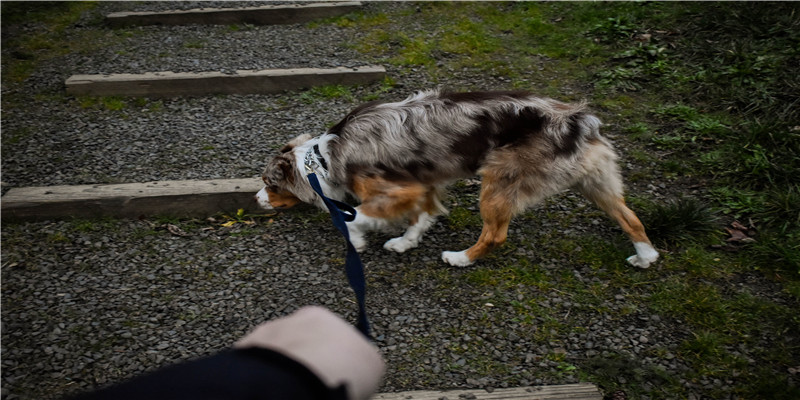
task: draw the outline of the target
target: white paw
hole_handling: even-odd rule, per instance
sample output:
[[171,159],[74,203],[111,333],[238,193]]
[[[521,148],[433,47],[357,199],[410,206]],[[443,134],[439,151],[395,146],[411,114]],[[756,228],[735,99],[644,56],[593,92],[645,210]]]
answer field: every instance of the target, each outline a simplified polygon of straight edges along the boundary
[[627,262],[631,265],[640,268],[647,269],[654,262],[658,259],[659,255],[657,251],[650,244],[642,242],[637,242],[633,244],[637,252],[637,254],[627,258]]
[[636,267],[640,268],[645,269],[649,268],[651,262],[644,260],[639,256],[638,255],[635,255],[631,256],[626,259],[629,264]]
[[460,251],[456,252],[452,251],[446,251],[442,253],[442,260],[452,266],[462,267],[471,265],[474,261],[470,260],[466,255],[465,251]]
[[384,249],[394,251],[398,253],[402,253],[410,249],[417,247],[419,243],[415,241],[409,240],[404,237],[399,237],[388,240],[384,245]]

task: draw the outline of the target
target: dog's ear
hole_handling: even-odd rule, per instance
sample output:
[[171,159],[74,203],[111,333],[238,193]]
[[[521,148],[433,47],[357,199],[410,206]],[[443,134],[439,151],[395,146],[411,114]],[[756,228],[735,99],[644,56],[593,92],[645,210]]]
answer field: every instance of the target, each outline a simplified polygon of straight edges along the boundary
[[308,134],[303,134],[293,139],[285,145],[280,149],[280,153],[286,153],[290,151],[295,147],[300,145],[304,143],[312,138],[312,136]]
[[273,159],[266,167],[262,173],[262,180],[268,185],[280,185],[280,182],[288,182],[293,185],[295,177],[294,171],[295,167],[295,159],[290,155],[281,154]]
[[294,180],[295,176],[294,172],[295,168],[295,161],[294,157],[280,157],[280,161],[278,164],[279,168],[280,168],[284,178],[287,181],[291,184],[294,184]]

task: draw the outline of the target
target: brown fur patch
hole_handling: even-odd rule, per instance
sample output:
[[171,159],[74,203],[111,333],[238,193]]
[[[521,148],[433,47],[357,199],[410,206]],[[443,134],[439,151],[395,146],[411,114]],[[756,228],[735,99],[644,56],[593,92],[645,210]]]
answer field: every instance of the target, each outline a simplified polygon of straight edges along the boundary
[[378,176],[362,176],[358,175],[352,179],[351,189],[362,201],[360,208],[365,215],[372,217],[388,219],[397,219],[407,217],[415,220],[421,211],[428,211],[431,206],[428,193],[431,189],[422,184],[415,182],[394,182]]
[[270,205],[274,208],[279,209],[283,209],[290,208],[296,205],[301,202],[301,200],[288,191],[274,192],[266,189],[268,196]]

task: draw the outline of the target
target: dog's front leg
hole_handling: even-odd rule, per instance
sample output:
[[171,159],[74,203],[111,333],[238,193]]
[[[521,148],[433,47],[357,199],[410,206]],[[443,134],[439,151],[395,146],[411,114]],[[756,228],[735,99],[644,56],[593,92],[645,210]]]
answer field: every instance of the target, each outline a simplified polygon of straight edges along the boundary
[[356,209],[356,216],[354,220],[346,223],[349,232],[350,240],[354,247],[359,252],[363,252],[367,246],[367,242],[365,238],[365,234],[370,231],[378,230],[383,228],[388,224],[383,218],[377,218],[366,215],[362,212],[362,207],[358,206]]
[[384,245],[385,249],[401,253],[418,246],[423,235],[433,224],[436,218],[425,212],[424,212],[417,216],[416,222],[410,225],[402,236],[388,240]]

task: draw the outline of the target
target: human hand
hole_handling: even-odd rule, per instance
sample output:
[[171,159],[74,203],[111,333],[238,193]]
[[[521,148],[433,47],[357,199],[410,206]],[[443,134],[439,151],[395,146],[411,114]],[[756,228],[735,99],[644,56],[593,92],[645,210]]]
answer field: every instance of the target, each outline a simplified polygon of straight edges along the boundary
[[286,317],[263,323],[234,344],[234,348],[261,347],[280,352],[304,365],[316,375],[331,389],[345,384],[349,400],[367,399],[377,390],[385,370],[385,364],[375,346],[366,340],[362,334],[352,326],[325,308],[317,306],[305,307]]

